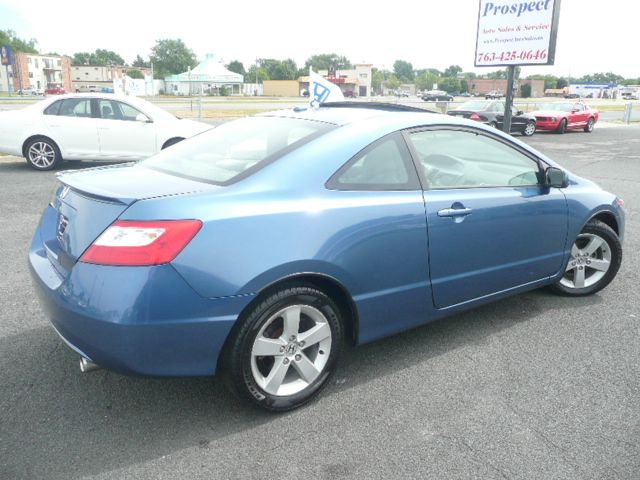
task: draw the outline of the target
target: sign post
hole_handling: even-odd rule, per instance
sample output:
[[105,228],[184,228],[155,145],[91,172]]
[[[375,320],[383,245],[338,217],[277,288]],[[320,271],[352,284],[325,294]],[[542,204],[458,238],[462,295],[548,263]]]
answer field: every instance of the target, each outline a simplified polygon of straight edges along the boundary
[[532,65],[554,65],[556,42],[561,0],[537,0],[531,1],[515,0],[479,0],[478,26],[474,66],[478,67],[485,66],[508,66],[507,94],[503,124],[503,131],[510,133],[513,99],[513,86],[515,74],[515,66]]

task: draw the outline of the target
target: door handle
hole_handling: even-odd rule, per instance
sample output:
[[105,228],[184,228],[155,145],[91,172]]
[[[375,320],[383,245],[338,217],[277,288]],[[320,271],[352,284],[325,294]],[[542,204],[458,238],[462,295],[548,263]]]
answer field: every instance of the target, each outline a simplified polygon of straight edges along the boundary
[[460,208],[456,209],[452,208],[448,208],[446,209],[442,209],[437,212],[438,216],[443,217],[455,217],[466,216],[472,213],[472,208]]

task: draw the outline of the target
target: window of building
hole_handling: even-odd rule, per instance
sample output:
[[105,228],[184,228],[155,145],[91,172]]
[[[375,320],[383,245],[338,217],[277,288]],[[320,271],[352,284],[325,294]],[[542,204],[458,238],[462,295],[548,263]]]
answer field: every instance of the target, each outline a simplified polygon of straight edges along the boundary
[[29,78],[33,78],[33,73],[31,72],[29,72]]
[[360,78],[368,78],[368,74],[366,73],[360,73]]

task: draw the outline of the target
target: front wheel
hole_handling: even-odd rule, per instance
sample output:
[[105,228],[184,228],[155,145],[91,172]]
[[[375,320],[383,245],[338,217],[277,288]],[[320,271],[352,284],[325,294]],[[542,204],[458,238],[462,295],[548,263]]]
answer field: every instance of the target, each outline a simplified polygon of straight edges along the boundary
[[620,267],[622,256],[622,247],[619,239],[615,232],[607,225],[599,221],[594,221],[588,223],[577,237],[571,250],[571,255],[566,267],[564,275],[559,282],[553,285],[553,289],[558,293],[573,296],[581,296],[593,294],[607,286],[615,277]]
[[522,133],[523,135],[528,137],[533,135],[535,133],[536,129],[536,125],[534,121],[528,121]]
[[592,117],[591,119],[590,117],[584,128],[584,132],[589,133],[590,133],[593,131],[595,123],[595,119]]
[[41,137],[30,141],[25,150],[27,163],[34,169],[44,171],[54,169],[62,160],[59,148],[57,146],[53,141],[47,138]]
[[566,131],[567,126],[567,122],[566,118],[564,119],[562,119],[558,128],[557,131],[558,134],[564,134]]
[[286,411],[299,407],[310,400],[320,391],[332,374],[342,348],[343,338],[343,328],[339,309],[326,294],[310,286],[291,286],[277,291],[267,297],[250,311],[231,338],[224,355],[223,372],[232,391],[239,397],[269,411]]

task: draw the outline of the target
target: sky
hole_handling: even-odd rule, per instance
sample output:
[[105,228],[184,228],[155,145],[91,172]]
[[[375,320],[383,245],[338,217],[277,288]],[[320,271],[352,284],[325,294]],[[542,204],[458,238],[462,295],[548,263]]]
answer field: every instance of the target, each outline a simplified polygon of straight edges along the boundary
[[[294,59],[300,68],[311,55],[325,53],[344,55],[353,63],[367,62],[378,68],[393,69],[393,63],[400,59],[412,63],[414,69],[435,68],[442,70],[451,65],[458,64],[466,71],[485,73],[498,67],[473,68],[479,4],[477,0],[462,0],[406,2],[355,2],[331,0],[317,1],[265,0],[153,2],[138,0],[97,2],[70,0],[0,0],[0,30],[12,29],[23,39],[37,38],[39,51],[71,54],[99,48],[116,51],[130,64],[138,53],[145,59],[157,40],[163,38],[180,38],[202,60],[207,52],[226,62],[241,60],[247,69],[258,58]],[[578,77],[588,73],[611,71],[628,78],[640,78],[640,54],[638,36],[640,25],[640,3],[635,0],[562,0],[556,54],[555,65],[522,67],[522,75],[541,74]]]

